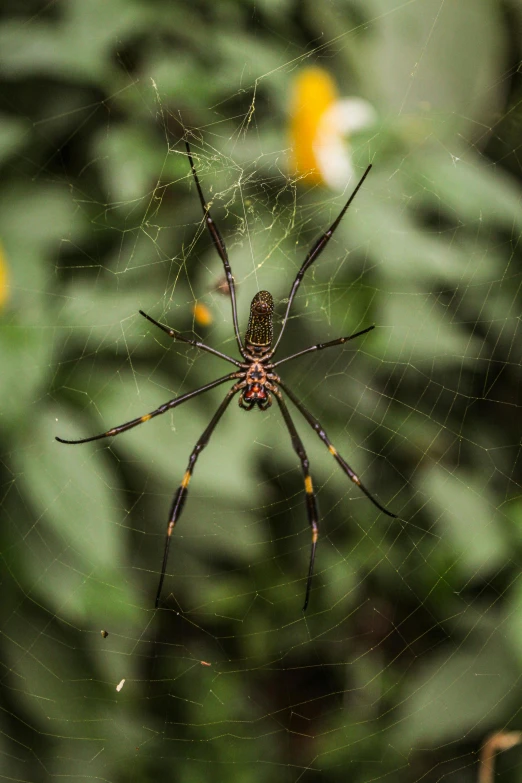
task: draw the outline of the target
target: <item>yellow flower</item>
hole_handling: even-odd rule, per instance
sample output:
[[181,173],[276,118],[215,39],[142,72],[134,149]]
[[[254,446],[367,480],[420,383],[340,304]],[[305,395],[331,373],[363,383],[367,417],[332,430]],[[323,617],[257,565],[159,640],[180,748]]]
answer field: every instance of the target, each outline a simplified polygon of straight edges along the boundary
[[335,190],[344,190],[353,173],[349,135],[372,125],[376,120],[376,112],[370,103],[360,98],[354,97],[340,99],[334,81],[326,70],[319,67],[310,67],[300,71],[294,82],[290,113],[291,117],[290,130],[293,159],[293,171],[310,185],[323,184]]
[[4,252],[2,247],[0,244],[0,308],[7,302],[9,291],[7,265]]

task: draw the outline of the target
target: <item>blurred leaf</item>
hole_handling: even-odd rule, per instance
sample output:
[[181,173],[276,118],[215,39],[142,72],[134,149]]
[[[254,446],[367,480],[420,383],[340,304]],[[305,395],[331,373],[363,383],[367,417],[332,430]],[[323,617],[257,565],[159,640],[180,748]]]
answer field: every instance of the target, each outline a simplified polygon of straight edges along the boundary
[[20,321],[34,322],[35,314],[42,309],[44,296],[49,304],[47,287],[54,286],[55,275],[53,266],[49,267],[48,255],[58,253],[61,242],[79,239],[85,231],[85,227],[70,198],[61,187],[33,183],[29,186],[18,184],[3,189],[3,206],[0,216],[0,236],[5,247],[6,261],[10,272],[12,291],[12,305],[19,308],[18,317]]
[[102,0],[91,0],[86,4],[80,0],[69,0],[63,6],[63,15],[61,21],[50,23],[33,19],[31,25],[23,25],[13,21],[4,22],[0,28],[0,71],[6,75],[20,77],[27,74],[43,74],[62,78],[66,73],[69,79],[90,82],[101,81],[109,75],[114,66],[111,60],[112,49],[116,40],[140,30],[144,21],[149,15],[145,5],[135,0],[113,0],[108,4]]
[[458,570],[468,579],[475,582],[486,578],[488,574],[494,573],[509,560],[510,548],[508,540],[501,526],[494,499],[490,497],[487,488],[477,475],[470,475],[464,468],[452,473],[436,465],[420,470],[416,484],[427,501],[439,528],[442,540],[451,552]]
[[[372,35],[368,35],[361,48],[360,71],[371,90],[385,102],[387,110],[406,115],[417,113],[423,104],[433,115],[437,138],[458,138],[459,134],[466,136],[482,136],[484,127],[490,127],[501,97],[491,86],[502,82],[505,66],[503,56],[506,44],[507,29],[503,22],[500,6],[493,0],[461,0],[457,3],[440,4],[439,0],[424,0],[421,11],[415,3],[404,6],[403,0],[357,0],[365,19],[372,20]],[[371,71],[362,64],[372,62]],[[381,74],[377,83],[374,77],[375,73]],[[436,123],[442,113],[444,121]],[[339,7],[343,7],[342,0],[337,0]],[[457,34],[465,29],[465,35]]]
[[15,152],[29,137],[29,124],[18,118],[13,117],[6,114],[0,114],[0,165]]
[[461,365],[475,361],[480,353],[482,346],[481,340],[466,333],[457,323],[453,324],[446,318],[443,308],[437,304],[435,296],[413,290],[409,293],[403,290],[398,294],[390,295],[384,300],[381,310],[382,330],[376,330],[376,353],[386,361],[410,363],[417,365],[427,365],[441,367],[449,365]]
[[44,388],[51,363],[52,347],[47,330],[28,326],[14,326],[4,325],[0,331],[0,396],[2,403],[0,414],[0,425],[6,432],[18,427],[22,431],[29,426],[32,418],[27,412],[32,409],[32,405]]
[[466,225],[466,230],[472,230],[475,237],[475,226],[497,224],[509,231],[522,230],[522,197],[519,187],[512,177],[501,168],[485,162],[465,149],[461,149],[461,157],[454,156],[424,155],[415,160],[411,173],[412,178],[424,183],[423,199],[434,208],[445,210],[456,222]]
[[60,411],[59,419],[49,410],[43,410],[33,428],[25,448],[19,448],[14,456],[15,469],[19,474],[19,483],[30,500],[35,517],[33,524],[27,524],[27,534],[34,530],[50,528],[59,543],[60,560],[65,557],[69,563],[75,561],[83,576],[77,572],[76,589],[63,594],[59,580],[55,585],[55,594],[47,597],[64,612],[83,613],[90,611],[81,594],[93,579],[108,580],[118,588],[120,601],[124,604],[132,604],[132,592],[129,585],[125,585],[118,571],[125,564],[122,522],[123,511],[115,494],[118,482],[109,463],[101,454],[94,457],[84,448],[59,444],[54,439],[60,421],[60,431],[66,431],[70,438],[78,437],[78,430],[73,420],[69,419],[64,411]]
[[155,208],[153,188],[164,174],[163,169],[166,161],[167,147],[158,145],[159,138],[152,127],[125,124],[115,124],[98,137],[93,154],[103,162],[102,172],[111,195],[111,200],[118,202],[134,202],[143,198],[143,205],[132,203],[127,206],[145,210],[148,205],[152,219]]
[[409,676],[400,701],[395,727],[389,740],[393,746],[401,748],[405,752],[411,752],[411,747],[424,748],[427,742],[432,747],[451,741],[457,737],[478,738],[497,725],[511,702],[513,707],[518,701],[517,692],[513,690],[513,681],[518,675],[514,662],[507,650],[503,632],[492,631],[481,639],[474,637],[456,648],[446,645],[446,649],[432,655],[429,660],[419,665],[417,672]]
[[159,329],[153,329],[138,312],[142,307],[147,313],[152,305],[158,301],[159,291],[153,279],[148,287],[144,282],[140,289],[122,290],[115,280],[92,286],[82,284],[69,286],[63,293],[63,305],[59,311],[57,321],[60,328],[56,338],[69,346],[77,342],[83,354],[87,348],[97,352],[107,349],[114,351],[122,350],[126,352],[140,348],[149,352],[154,349],[155,337],[163,345],[170,347],[168,336],[163,339]]
[[[357,219],[353,214],[348,213],[338,238],[341,243],[346,236],[346,244],[366,255],[369,247],[375,260],[373,267],[385,280],[391,280],[395,290],[402,290],[405,286],[410,287],[413,281],[419,288],[450,285],[463,285],[470,277],[477,283],[491,279],[491,267],[500,257],[494,254],[483,259],[484,249],[474,247],[474,254],[479,255],[479,261],[474,263],[469,256],[469,246],[454,239],[453,235],[431,234],[417,227],[412,215],[399,211],[393,201],[387,204],[379,198],[378,193],[362,207],[361,219]],[[383,198],[389,197],[389,192],[381,191]]]

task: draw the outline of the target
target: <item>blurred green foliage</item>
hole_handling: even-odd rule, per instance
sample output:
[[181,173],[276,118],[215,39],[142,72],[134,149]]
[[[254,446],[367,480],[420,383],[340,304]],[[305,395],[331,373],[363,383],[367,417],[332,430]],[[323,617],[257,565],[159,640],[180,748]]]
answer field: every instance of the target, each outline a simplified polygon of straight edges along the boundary
[[[2,632],[2,716],[0,780],[66,780],[293,781],[475,781],[478,747],[489,730],[519,727],[522,663],[520,396],[520,98],[521,3],[490,0],[346,1],[65,0],[49,3],[7,0],[0,11],[0,238],[9,286],[0,317]],[[362,95],[378,109],[380,126],[352,140],[355,167],[374,161],[374,170],[324,255],[303,283],[281,353],[377,324],[375,331],[355,345],[301,358],[283,375],[324,424],[331,438],[379,499],[401,516],[386,520],[349,483],[296,413],[319,491],[321,534],[309,615],[301,614],[309,547],[300,468],[276,409],[247,417],[233,405],[196,467],[188,503],[172,544],[163,610],[152,611],[168,509],[192,447],[221,399],[219,389],[113,441],[66,448],[53,437],[85,437],[134,417],[225,372],[220,361],[171,341],[137,315],[139,309],[226,352],[235,351],[228,300],[214,288],[223,271],[206,233],[180,139],[190,131],[199,174],[227,243],[239,291],[240,322],[245,325],[250,298],[259,287],[271,290],[280,308],[307,248],[337,213],[343,200],[324,190],[301,188],[286,171],[289,92],[296,69],[310,61],[331,69],[343,94]],[[500,762],[501,780],[518,781],[522,751],[512,750]],[[196,300],[211,308],[213,325],[199,328],[191,314]]]

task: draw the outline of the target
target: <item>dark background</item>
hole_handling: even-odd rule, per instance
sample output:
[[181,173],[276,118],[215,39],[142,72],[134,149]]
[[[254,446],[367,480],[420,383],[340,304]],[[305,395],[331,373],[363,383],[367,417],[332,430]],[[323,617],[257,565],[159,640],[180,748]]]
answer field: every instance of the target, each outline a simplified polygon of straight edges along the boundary
[[[522,657],[520,396],[521,132],[521,3],[494,0],[358,2],[78,0],[44,3],[11,1],[0,9],[0,244],[1,554],[2,560],[0,781],[182,781],[476,781],[479,746],[491,731],[520,728]],[[226,372],[221,361],[172,341],[138,316],[139,309],[226,352],[235,353],[228,298],[215,289],[223,270],[206,234],[181,139],[189,130],[202,182],[229,249],[238,288],[240,323],[245,327],[250,299],[260,287],[272,291],[280,318],[292,279],[312,242],[335,216],[347,196],[298,179],[289,166],[291,95],[296,76],[306,65],[322,66],[336,80],[341,95],[362,97],[375,107],[377,123],[349,140],[357,174],[372,160],[375,168],[324,255],[302,284],[280,355],[375,324],[377,329],[359,341],[290,363],[283,374],[367,485],[400,519],[385,518],[349,482],[296,411],[295,418],[309,452],[321,513],[321,533],[309,613],[301,612],[310,549],[300,469],[277,409],[248,416],[233,403],[196,468],[187,505],[173,542],[161,611],[153,610],[168,509],[192,447],[220,400],[220,389],[117,439],[67,448],[53,437],[86,437],[137,416]],[[498,780],[519,781],[522,750],[513,748],[498,759]],[[195,322],[194,303],[207,306],[212,324]]]

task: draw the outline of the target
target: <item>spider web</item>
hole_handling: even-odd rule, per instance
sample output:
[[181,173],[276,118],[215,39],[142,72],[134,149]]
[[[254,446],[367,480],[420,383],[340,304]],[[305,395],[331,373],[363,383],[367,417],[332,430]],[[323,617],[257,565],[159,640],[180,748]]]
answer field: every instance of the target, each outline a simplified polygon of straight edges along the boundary
[[[498,779],[520,780],[521,749],[514,748],[520,727],[520,348],[520,4],[437,0],[319,4],[262,3],[214,7],[204,3],[68,2],[5,7],[0,24],[2,206],[0,239],[7,283],[2,310],[2,715],[0,780],[266,780],[269,774],[285,781],[477,781],[493,780],[478,755],[486,737],[499,731]],[[340,195],[293,174],[289,165],[288,106],[293,79],[309,63],[332,71],[343,94],[365,96],[380,119],[350,140],[351,163],[357,175],[372,161],[374,169],[329,244],[302,282],[277,358],[375,324],[374,331],[352,343],[301,357],[281,368],[281,376],[324,426],[331,440],[377,499],[400,517],[387,519],[349,481],[296,409],[289,408],[308,452],[320,510],[320,534],[309,610],[302,614],[310,545],[301,470],[277,407],[247,415],[233,402],[196,465],[185,509],[172,541],[161,611],[153,610],[169,507],[193,447],[225,394],[226,385],[117,438],[78,446],[59,446],[53,437],[84,438],[134,418],[227,372],[222,361],[170,339],[138,315],[138,310],[236,357],[229,299],[222,286],[223,267],[206,233],[181,138],[189,135],[201,183],[227,246],[238,290],[239,322],[244,333],[251,297],[261,288],[273,292],[280,322],[292,281],[310,246],[338,214],[356,180]]]

